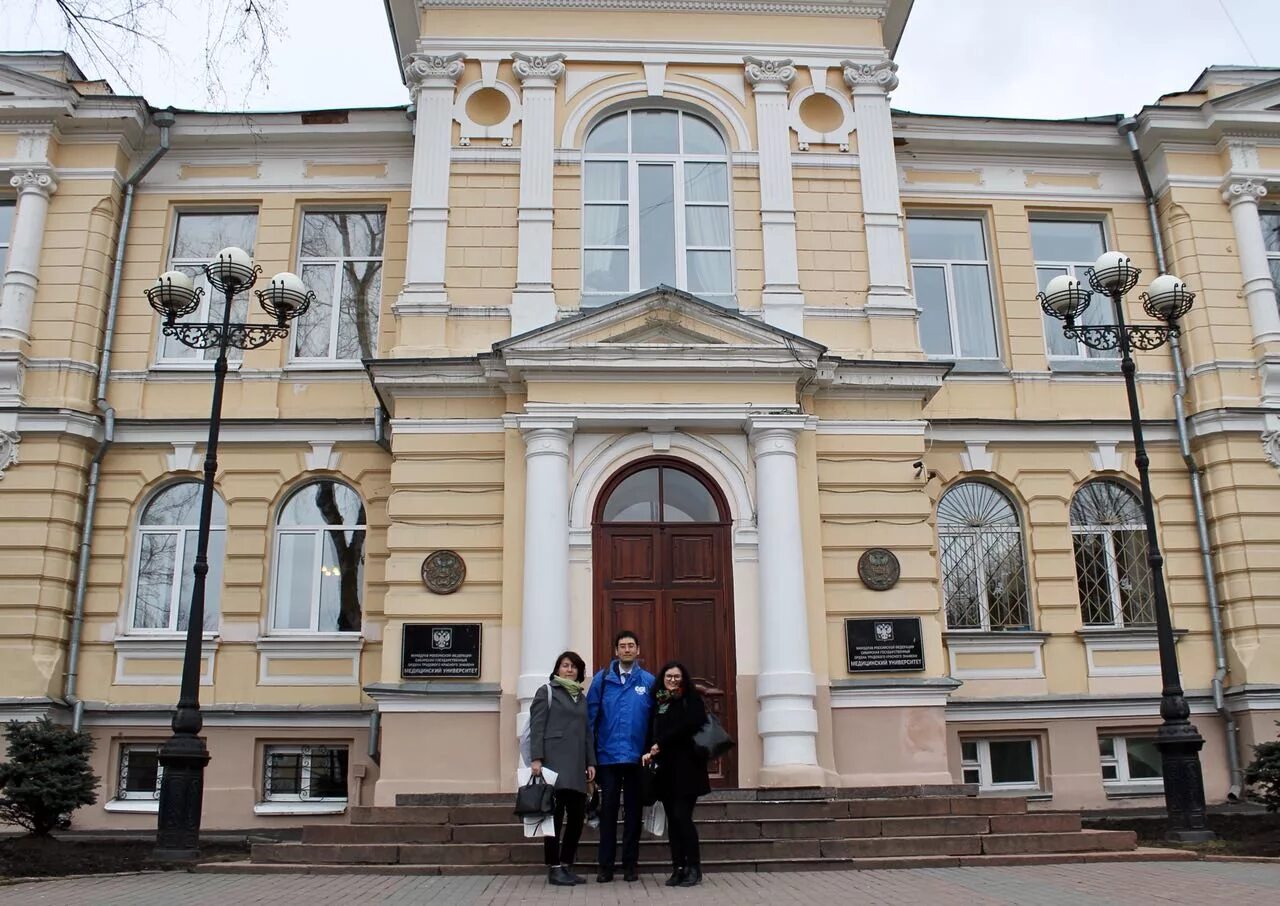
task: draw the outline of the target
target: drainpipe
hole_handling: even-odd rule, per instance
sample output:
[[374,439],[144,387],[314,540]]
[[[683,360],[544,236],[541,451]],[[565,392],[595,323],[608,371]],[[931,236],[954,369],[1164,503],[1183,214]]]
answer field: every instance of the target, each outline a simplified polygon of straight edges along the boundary
[[[1179,336],[1174,335],[1170,343],[1175,383],[1173,398],[1179,450],[1190,480],[1201,561],[1210,615],[1215,658],[1215,672],[1211,682],[1215,708],[1224,722],[1229,773],[1228,801],[1239,801],[1243,788],[1243,780],[1235,719],[1225,703],[1224,686],[1228,671],[1220,602],[1214,576],[1214,569],[1201,480],[1201,472],[1191,452],[1185,408],[1187,385]],[[1166,257],[1157,215],[1155,198],[1135,135],[1137,120],[1127,117],[1117,125],[1125,137],[1142,186],[1152,233],[1159,273],[1167,273]]]
[[104,430],[103,438],[90,464],[83,523],[79,547],[77,573],[63,699],[72,706],[72,728],[78,732],[82,728],[84,704],[78,697],[78,661],[81,645],[92,538],[102,462],[114,438],[115,412],[106,399],[107,385],[126,247],[126,241],[132,213],[135,187],[170,148],[170,127],[176,122],[172,111],[156,111],[151,120],[160,129],[159,146],[125,181],[122,213],[119,229],[107,310],[102,351],[98,369],[95,405],[102,414]]

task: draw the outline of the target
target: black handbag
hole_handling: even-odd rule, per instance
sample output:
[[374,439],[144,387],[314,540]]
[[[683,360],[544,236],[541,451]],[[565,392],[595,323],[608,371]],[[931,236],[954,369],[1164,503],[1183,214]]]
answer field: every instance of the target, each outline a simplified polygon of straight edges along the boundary
[[713,714],[708,713],[705,723],[693,736],[694,747],[701,756],[709,760],[713,759],[728,752],[736,743],[722,726]]
[[530,777],[529,781],[517,790],[514,812],[518,816],[543,816],[554,812],[554,788],[548,784],[541,775],[535,775]]
[[646,765],[642,766],[640,774],[640,789],[641,807],[653,806],[659,799],[659,794],[657,780],[658,764],[652,760]]

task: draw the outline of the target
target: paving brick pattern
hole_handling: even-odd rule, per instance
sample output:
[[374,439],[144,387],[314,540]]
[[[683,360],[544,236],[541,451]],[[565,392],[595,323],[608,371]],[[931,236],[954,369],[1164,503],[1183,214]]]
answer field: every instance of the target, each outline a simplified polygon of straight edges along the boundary
[[525,876],[466,876],[308,875],[286,874],[249,875],[177,873],[111,876],[25,883],[0,888],[1,906],[36,904],[115,906],[235,906],[239,904],[350,906],[357,904],[440,904],[444,906],[571,906],[678,903],[724,906],[802,906],[818,903],[954,906],[1013,904],[1020,906],[1074,906],[1151,903],[1238,904],[1280,902],[1280,864],[1202,862],[1136,863],[824,872],[713,874],[694,890],[672,890],[662,885],[662,875],[643,875],[640,883],[589,884],[571,889],[550,888],[543,879]]

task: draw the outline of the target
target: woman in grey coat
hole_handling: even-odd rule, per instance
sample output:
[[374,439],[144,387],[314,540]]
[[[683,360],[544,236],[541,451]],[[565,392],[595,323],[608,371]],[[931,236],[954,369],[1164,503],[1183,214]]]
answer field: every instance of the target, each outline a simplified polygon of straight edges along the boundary
[[567,651],[559,655],[549,683],[537,692],[530,705],[530,753],[532,774],[540,775],[544,766],[556,773],[554,823],[556,836],[544,837],[544,854],[550,884],[558,886],[570,886],[586,882],[583,877],[571,872],[584,822],[588,783],[594,780],[596,759],[594,741],[588,722],[586,691],[583,687],[585,663],[576,652]]

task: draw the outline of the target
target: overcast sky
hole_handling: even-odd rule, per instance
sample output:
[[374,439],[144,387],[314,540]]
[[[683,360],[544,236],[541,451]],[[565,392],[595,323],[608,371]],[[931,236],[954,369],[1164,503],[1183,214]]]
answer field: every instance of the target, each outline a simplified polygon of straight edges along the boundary
[[[901,83],[892,100],[895,107],[924,113],[1060,118],[1135,111],[1161,94],[1186,89],[1203,68],[1214,63],[1280,67],[1280,3],[1275,0],[917,0],[898,53]],[[242,73],[245,59],[230,53],[221,68],[226,87],[213,106],[266,110],[397,105],[408,100],[398,72],[382,0],[276,0],[287,36],[272,53],[267,83],[249,89]],[[132,88],[158,107],[209,108],[212,103],[201,77],[207,3],[200,0],[172,0],[177,19],[158,18],[153,26],[173,50],[170,60],[144,46],[128,53],[127,85],[117,73],[101,70],[80,53],[79,62],[94,75],[106,77],[121,94]],[[53,0],[0,0],[0,49],[61,49],[66,45]]]

